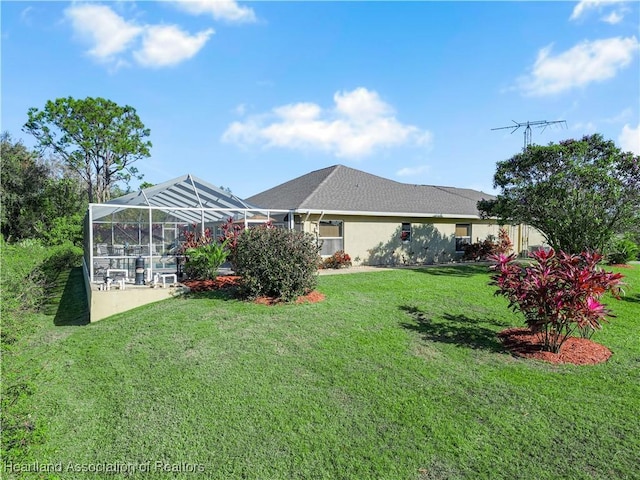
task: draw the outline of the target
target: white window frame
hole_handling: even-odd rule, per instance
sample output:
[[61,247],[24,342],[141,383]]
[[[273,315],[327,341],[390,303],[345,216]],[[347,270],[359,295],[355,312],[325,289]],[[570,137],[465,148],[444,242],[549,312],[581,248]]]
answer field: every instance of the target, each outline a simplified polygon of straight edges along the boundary
[[[459,249],[459,245],[462,245],[464,241],[467,244],[471,244],[472,232],[472,223],[461,223],[459,224],[455,224],[455,247],[456,253],[461,253],[465,251],[463,249]],[[462,236],[458,235],[458,228],[461,227],[467,226],[467,230],[468,236]]]
[[[344,220],[320,220],[318,223],[318,243],[321,247],[321,251],[320,253],[322,257],[328,257],[332,255],[336,252],[341,250],[344,251]],[[321,224],[339,225],[340,236],[324,237],[320,235],[321,228]],[[323,252],[325,240],[335,241],[339,242],[340,247],[335,250],[329,253]]]

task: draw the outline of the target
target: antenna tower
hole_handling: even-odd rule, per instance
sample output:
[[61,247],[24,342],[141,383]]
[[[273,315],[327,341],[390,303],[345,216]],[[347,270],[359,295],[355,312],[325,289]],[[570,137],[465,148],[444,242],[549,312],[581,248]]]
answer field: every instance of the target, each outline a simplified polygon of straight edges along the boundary
[[513,125],[503,127],[493,128],[490,130],[512,129],[511,133],[513,133],[521,127],[525,127],[524,130],[524,145],[523,150],[527,150],[525,149],[532,144],[532,127],[536,128],[540,128],[544,131],[548,125],[558,124],[566,126],[566,120],[551,121],[541,120],[542,121],[537,121],[517,122],[512,120]]

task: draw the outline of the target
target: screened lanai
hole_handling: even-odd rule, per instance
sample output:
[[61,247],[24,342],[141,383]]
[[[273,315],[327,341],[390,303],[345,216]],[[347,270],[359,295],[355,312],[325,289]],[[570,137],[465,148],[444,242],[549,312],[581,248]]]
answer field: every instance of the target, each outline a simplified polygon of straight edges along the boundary
[[238,197],[201,179],[188,174],[173,180],[123,196],[103,204],[90,204],[85,218],[84,231],[84,258],[86,274],[92,283],[104,283],[106,278],[122,277],[131,282],[135,279],[136,261],[144,260],[145,279],[152,279],[155,273],[172,273],[181,274],[181,245],[190,234],[203,235],[208,234],[217,238],[223,234],[222,226],[229,221],[243,228],[269,221],[277,227],[293,228],[293,215],[287,210],[266,210],[249,204]]

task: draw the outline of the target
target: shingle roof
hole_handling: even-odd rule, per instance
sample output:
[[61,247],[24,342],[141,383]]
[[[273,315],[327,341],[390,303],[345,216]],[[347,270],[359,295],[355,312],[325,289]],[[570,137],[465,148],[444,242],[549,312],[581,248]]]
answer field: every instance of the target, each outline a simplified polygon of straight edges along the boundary
[[407,184],[394,181],[341,165],[337,165],[311,172],[248,198],[247,202],[266,208],[281,209],[394,213],[414,213],[420,215],[456,215],[475,216],[479,215],[476,205],[478,200],[496,198],[491,195],[476,190],[451,187]]

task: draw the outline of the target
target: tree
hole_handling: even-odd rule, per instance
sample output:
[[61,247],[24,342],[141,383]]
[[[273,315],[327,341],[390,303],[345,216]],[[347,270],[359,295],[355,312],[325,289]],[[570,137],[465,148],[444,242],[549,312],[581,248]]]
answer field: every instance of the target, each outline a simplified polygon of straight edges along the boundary
[[0,220],[2,234],[8,241],[29,238],[43,239],[47,244],[57,244],[70,241],[81,245],[82,229],[82,216],[86,206],[86,201],[77,179],[72,175],[66,175],[55,160],[45,161],[34,152],[27,149],[20,141],[14,142],[8,132],[1,135],[1,157],[2,179],[0,190],[0,201],[2,205]]
[[495,200],[485,200],[478,202],[478,209],[486,216],[497,216],[502,223],[526,223],[538,229],[554,249],[576,254],[583,251],[603,251],[615,234],[638,227],[640,223],[640,158],[629,152],[621,152],[612,141],[606,141],[598,133],[578,140],[571,139],[547,146],[529,146],[525,151],[497,164],[494,186],[503,189]]
[[120,181],[128,182],[133,178],[143,178],[132,164],[136,161],[150,156],[149,150],[152,145],[146,138],[151,133],[144,126],[133,107],[127,106],[122,107],[111,101],[101,98],[76,99],[69,97],[47,102],[42,111],[31,107],[28,112],[28,120],[24,127],[24,131],[31,134],[38,140],[40,150],[50,149],[81,177],[86,186],[89,202],[101,203],[109,200],[113,186]]
[[87,207],[87,199],[77,178],[72,176],[64,177],[48,176],[42,196],[42,206],[34,226],[37,238],[41,238],[46,244],[55,245],[70,242],[78,246],[82,246],[83,234],[83,220]]
[[47,178],[47,167],[39,162],[36,154],[25,147],[21,141],[13,141],[9,133],[3,132],[0,138],[1,149],[0,158],[1,177],[0,196],[0,227],[3,237],[10,241],[33,237],[35,233],[34,227],[36,213],[41,209],[42,197]]

